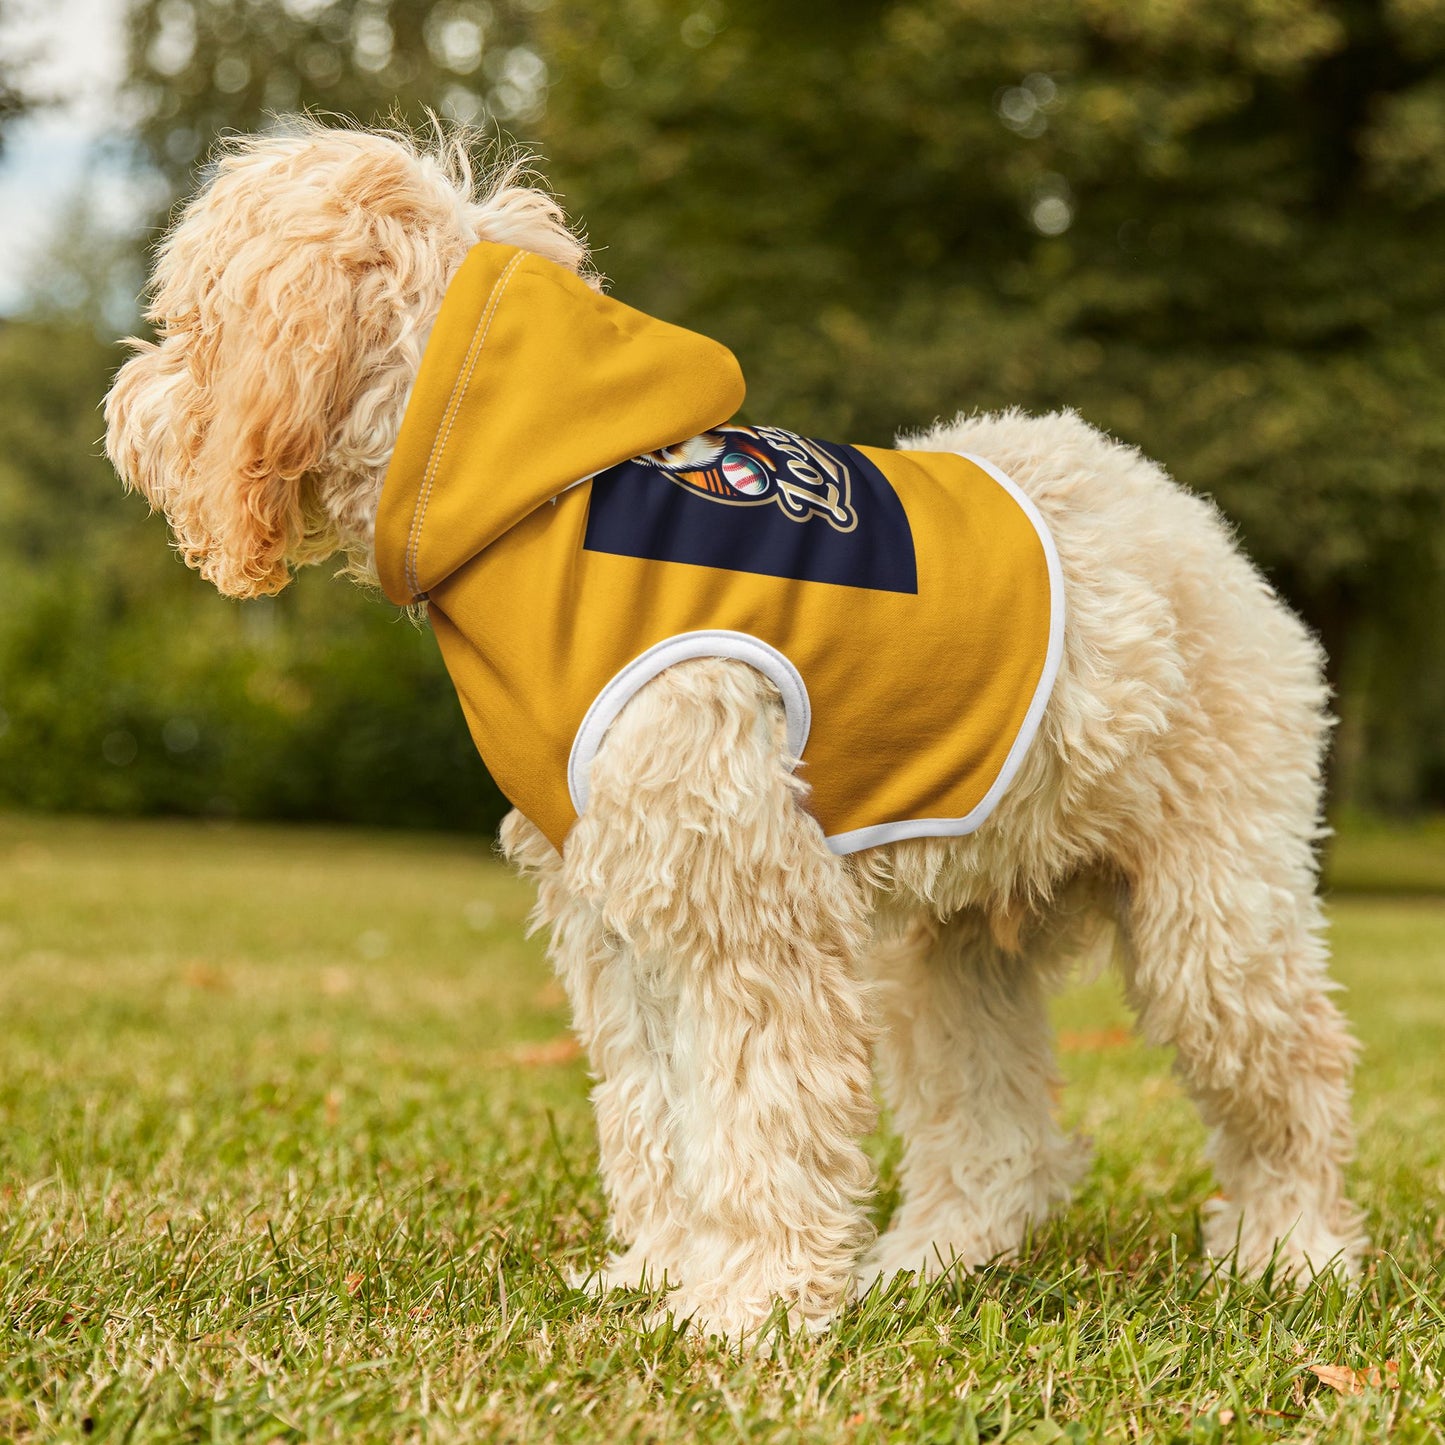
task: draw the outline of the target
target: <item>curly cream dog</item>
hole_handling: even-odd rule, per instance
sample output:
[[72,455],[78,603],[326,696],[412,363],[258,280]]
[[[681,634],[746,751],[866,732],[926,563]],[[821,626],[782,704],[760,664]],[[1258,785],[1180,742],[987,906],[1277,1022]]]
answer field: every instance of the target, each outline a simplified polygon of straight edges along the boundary
[[[758,1331],[780,1299],[798,1324],[821,1328],[864,1280],[982,1263],[1016,1250],[1027,1226],[1066,1200],[1086,1157],[1052,1118],[1048,990],[1113,917],[1127,989],[1146,1039],[1175,1048],[1179,1072],[1212,1130],[1212,1160],[1225,1196],[1207,1217],[1206,1246],[1248,1270],[1353,1271],[1364,1242],[1341,1180],[1351,1148],[1349,1085],[1354,1048],[1331,994],[1316,881],[1326,703],[1318,646],[1238,551],[1218,513],[1147,460],[1069,415],[1007,413],[958,419],[906,440],[911,449],[985,457],[1030,498],[1055,541],[1068,613],[1058,673],[1032,745],[987,823],[966,836],[910,838],[841,857],[827,847],[788,747],[777,687],[745,661],[697,657],[661,671],[616,716],[591,766],[589,800],[560,852],[518,811],[503,824],[505,854],[539,881],[538,911],[593,1069],[603,1177],[618,1251],[595,1277],[601,1286],[667,1280],[674,1316],[733,1339]],[[166,513],[184,559],[229,596],[277,592],[297,566],[342,554],[354,576],[374,580],[373,530],[384,479],[442,296],[478,239],[518,246],[580,274],[587,256],[552,201],[510,172],[479,188],[456,143],[429,152],[395,136],[306,126],[233,143],[159,248],[150,312],[159,340],[137,343],[107,399],[108,452],[123,479]],[[900,1210],[876,1241],[866,1214],[873,1173],[860,1143],[874,1125],[873,1055],[904,1146]]]

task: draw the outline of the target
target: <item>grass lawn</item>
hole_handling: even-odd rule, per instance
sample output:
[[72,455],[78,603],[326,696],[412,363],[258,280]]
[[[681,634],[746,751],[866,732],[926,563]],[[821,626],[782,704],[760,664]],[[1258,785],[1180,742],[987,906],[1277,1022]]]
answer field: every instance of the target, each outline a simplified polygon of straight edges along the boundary
[[[1082,987],[1060,1001],[1066,1116],[1096,1139],[1097,1161],[1075,1205],[1036,1236],[1019,1264],[930,1288],[902,1287],[851,1310],[827,1338],[782,1344],[773,1359],[742,1358],[667,1330],[643,1331],[641,1297],[596,1302],[566,1284],[566,1271],[603,1248],[585,1073],[566,1041],[566,1005],[522,925],[530,898],[478,841],[301,830],[0,818],[0,1440],[698,1440],[702,1441],[1445,1440],[1445,1213],[1445,899],[1336,896],[1332,908],[1339,974],[1364,1048],[1358,1087],[1361,1145],[1354,1183],[1377,1245],[1362,1287],[1273,1291],[1214,1280],[1198,1259],[1198,1208],[1213,1186],[1199,1159],[1203,1135],[1160,1054],[1133,1044],[1113,985]],[[1333,873],[1336,889],[1370,870],[1358,858]],[[879,1142],[886,1208],[893,1155]]]

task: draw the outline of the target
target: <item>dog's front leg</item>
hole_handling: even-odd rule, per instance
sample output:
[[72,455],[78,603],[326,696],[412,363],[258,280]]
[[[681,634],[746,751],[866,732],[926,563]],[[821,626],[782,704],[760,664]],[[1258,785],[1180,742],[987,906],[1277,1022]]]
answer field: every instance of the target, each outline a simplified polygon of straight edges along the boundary
[[598,1124],[600,1174],[609,1209],[609,1235],[618,1248],[600,1268],[580,1273],[577,1281],[599,1293],[614,1287],[654,1286],[677,1278],[677,1261],[687,1222],[677,1212],[666,1143],[669,1106],[667,1064],[674,1000],[637,955],[605,923],[597,888],[577,880],[590,851],[585,845],[568,847],[569,868],[536,826],[515,810],[502,822],[501,839],[504,856],[538,885],[538,901],[531,922],[550,931],[549,957],[568,996],[574,1029],[586,1053],[595,1081],[591,1096]]
[[[618,1213],[641,1214],[622,1174],[662,1193],[649,1212],[665,1256],[649,1272],[668,1272],[673,1317],[734,1341],[756,1333],[781,1299],[796,1326],[823,1327],[846,1298],[856,1257],[871,1235],[864,1211],[872,1173],[859,1141],[874,1121],[863,991],[854,968],[864,932],[863,900],[848,867],[828,851],[816,824],[798,805],[799,786],[788,769],[777,700],[762,676],[743,664],[710,660],[679,664],[646,686],[618,719],[592,766],[589,806],[567,841],[563,872],[570,894],[595,911],[608,951],[592,963],[591,1017],[609,1016],[634,1041],[614,1077],[600,1052],[599,1118],[604,1136],[603,1169]],[[622,1142],[628,1170],[606,1155]]]

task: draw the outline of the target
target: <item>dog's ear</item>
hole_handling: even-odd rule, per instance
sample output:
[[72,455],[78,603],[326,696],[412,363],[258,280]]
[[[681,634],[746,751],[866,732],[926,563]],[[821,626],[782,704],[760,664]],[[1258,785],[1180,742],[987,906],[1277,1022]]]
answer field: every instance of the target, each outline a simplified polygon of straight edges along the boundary
[[458,197],[396,141],[311,127],[292,137],[258,137],[232,143],[209,186],[192,201],[158,252],[149,317],[158,329],[158,343],[134,343],[137,353],[120,371],[107,402],[107,448],[124,480],[166,513],[183,559],[228,596],[249,597],[280,591],[294,566],[328,556],[342,544],[319,502],[321,490],[345,482],[344,472],[383,467],[391,440],[377,413],[394,412],[414,369],[415,332],[425,297],[440,295],[453,251],[463,255]]
[[191,459],[196,489],[206,500],[205,534],[195,555],[185,559],[227,595],[252,596],[279,591],[290,579],[289,561],[305,560],[307,478],[321,465],[342,404],[350,400],[360,353],[355,283],[325,246],[302,242],[268,256],[263,264],[229,268],[224,284],[205,300],[203,323],[190,348],[189,365],[199,393],[216,401]]
[[180,432],[193,408],[181,400],[193,392],[181,348],[130,337],[126,343],[136,353],[121,367],[104,402],[107,455],[128,489],[142,492],[153,509],[169,511],[166,492],[180,471]]
[[299,122],[293,132],[237,139],[223,145],[211,183],[188,205],[157,254],[150,319],[158,329],[157,343],[138,343],[107,398],[107,449],[123,479],[166,513],[184,560],[229,596],[246,597],[279,591],[295,565],[324,558],[364,537],[429,326],[450,278],[477,237],[509,241],[578,269],[587,255],[550,196],[521,184],[526,166],[518,160],[478,194],[463,142],[440,137],[434,155],[401,138]]
[[[277,592],[291,579],[288,561],[306,560],[308,477],[322,462],[341,402],[349,397],[359,353],[354,285],[324,247],[302,243],[231,260],[222,273],[181,278],[175,270],[191,258],[173,255],[155,306],[161,325],[160,343],[133,342],[137,353],[120,370],[106,403],[107,449],[122,478],[165,512],[183,558],[227,596],[250,597]],[[167,315],[167,289],[188,290],[192,304]]]

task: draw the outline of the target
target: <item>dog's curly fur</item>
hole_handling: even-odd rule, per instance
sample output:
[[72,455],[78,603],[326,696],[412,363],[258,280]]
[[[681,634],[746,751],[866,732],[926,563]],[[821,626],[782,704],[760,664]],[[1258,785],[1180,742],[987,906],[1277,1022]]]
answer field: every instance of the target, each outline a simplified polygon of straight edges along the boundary
[[[821,1328],[862,1280],[1009,1256],[1033,1222],[1067,1199],[1086,1155],[1053,1121],[1047,991],[1115,920],[1126,987],[1146,1039],[1175,1047],[1179,1072],[1212,1129],[1212,1158],[1225,1197],[1207,1218],[1206,1245],[1249,1271],[1353,1270],[1365,1241],[1341,1183],[1351,1146],[1349,1084],[1354,1047],[1331,997],[1315,873],[1327,715],[1319,647],[1239,552],[1216,509],[1069,412],[1034,418],[1012,411],[940,424],[905,445],[985,455],[1032,497],[1059,547],[1068,611],[1064,659],[1039,733],[1018,775],[987,824],[970,837],[905,841],[841,859],[826,848],[785,745],[779,699],[763,676],[737,661],[697,660],[668,669],[630,702],[596,757],[588,807],[559,854],[515,811],[502,827],[506,855],[538,879],[538,911],[594,1072],[602,1171],[619,1251],[594,1278],[602,1286],[666,1280],[669,1310],[730,1339],[756,1333],[780,1299],[798,1324]],[[108,451],[123,478],[167,514],[185,559],[225,593],[246,597],[280,589],[295,566],[341,553],[355,576],[372,577],[371,522],[412,381],[447,284],[476,238],[514,243],[581,271],[587,254],[552,200],[513,167],[479,185],[461,144],[300,124],[286,133],[231,142],[158,251],[150,313],[159,339],[138,343],[107,399]],[[869,1057],[876,1052],[890,1114],[904,1137],[901,1208],[875,1241],[865,1211],[873,1176],[860,1142],[876,1122]]]

